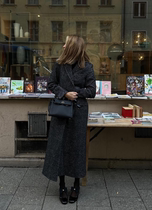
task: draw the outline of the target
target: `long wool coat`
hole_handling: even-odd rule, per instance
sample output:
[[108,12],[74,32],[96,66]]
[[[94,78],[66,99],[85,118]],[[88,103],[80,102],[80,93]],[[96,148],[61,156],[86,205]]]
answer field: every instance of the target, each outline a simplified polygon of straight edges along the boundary
[[48,84],[48,88],[54,93],[56,97],[61,98],[69,91],[73,91],[78,92],[77,102],[74,106],[74,115],[72,119],[69,119],[53,117],[51,119],[47,148],[46,153],[43,170],[44,175],[51,180],[56,181],[58,176],[66,175],[71,177],[80,178],[84,177],[86,174],[86,133],[88,114],[88,104],[86,98],[94,98],[96,93],[96,89],[94,73],[92,64],[87,61],[84,69],[80,68],[77,64],[72,70],[72,66],[68,64],[60,65],[56,63],[50,77],[50,80]]

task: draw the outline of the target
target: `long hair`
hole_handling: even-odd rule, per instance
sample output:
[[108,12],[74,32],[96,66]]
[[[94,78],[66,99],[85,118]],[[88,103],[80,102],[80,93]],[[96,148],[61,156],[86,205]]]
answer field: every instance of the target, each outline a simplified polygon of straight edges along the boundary
[[66,39],[66,46],[59,58],[57,60],[59,64],[68,64],[72,65],[73,63],[78,62],[78,64],[80,68],[84,68],[85,66],[85,62],[88,61],[89,61],[89,57],[86,52],[85,49],[85,44],[83,38],[76,35],[68,35]]

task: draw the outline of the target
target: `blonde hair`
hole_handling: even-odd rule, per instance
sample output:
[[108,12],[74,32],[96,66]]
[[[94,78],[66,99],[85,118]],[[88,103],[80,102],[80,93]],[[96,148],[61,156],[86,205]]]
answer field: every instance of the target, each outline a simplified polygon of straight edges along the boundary
[[84,68],[85,66],[85,62],[90,60],[85,50],[85,44],[83,38],[76,35],[69,35],[71,36],[67,36],[66,41],[66,46],[64,50],[60,56],[57,60],[58,63],[61,64],[69,64],[71,65],[77,61],[80,68]]

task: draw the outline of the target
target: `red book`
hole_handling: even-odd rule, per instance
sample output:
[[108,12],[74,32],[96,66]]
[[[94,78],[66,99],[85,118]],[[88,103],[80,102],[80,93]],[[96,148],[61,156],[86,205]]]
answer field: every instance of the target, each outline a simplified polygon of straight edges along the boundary
[[125,118],[129,117],[127,118],[133,118],[133,108],[127,107],[122,107],[122,116]]

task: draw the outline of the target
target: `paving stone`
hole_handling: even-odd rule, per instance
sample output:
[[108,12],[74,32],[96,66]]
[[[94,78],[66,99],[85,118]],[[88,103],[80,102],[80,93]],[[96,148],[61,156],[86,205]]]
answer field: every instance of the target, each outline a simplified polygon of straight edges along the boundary
[[32,205],[10,205],[8,209],[6,210],[41,210],[42,208],[42,206]]
[[139,193],[141,197],[142,198],[145,205],[148,209],[151,208],[152,210],[152,190],[139,190]]
[[26,168],[4,168],[0,173],[0,186],[7,185],[13,185],[15,186],[19,184],[23,178],[23,177],[25,174],[27,170]]
[[61,202],[60,202],[58,197],[56,196],[46,196],[44,203],[44,205],[42,209],[43,210],[76,210],[76,203],[72,204],[69,203],[65,205],[61,204]]
[[123,181],[126,182],[132,181],[131,180],[130,176],[127,170],[111,169],[107,169],[109,170],[103,170],[103,173],[106,181],[112,181],[110,180],[117,182]]
[[124,197],[126,198],[118,197],[120,198],[116,197],[111,197],[110,200],[111,200],[112,208],[114,210],[146,210],[146,209],[141,199],[139,198],[132,198]]
[[58,196],[59,194],[59,183],[57,182],[50,181],[49,184],[46,194],[48,196]]
[[105,184],[104,178],[102,170],[90,170],[89,172],[88,170],[87,177],[87,186],[94,186],[104,189],[106,189]]
[[134,182],[121,182],[109,181],[105,184],[107,184],[107,188],[110,196],[128,197],[139,197],[138,191],[136,189],[133,183]]
[[18,187],[18,185],[12,185],[0,184],[0,195],[5,194],[14,194],[16,191]]
[[21,186],[23,187],[19,187],[11,203],[12,205],[16,204],[29,205],[42,205],[46,191],[46,187],[25,187]]
[[0,195],[0,210],[6,210],[7,209],[10,202],[11,202],[12,196],[10,195]]
[[78,210],[112,210],[111,207],[90,207],[84,206],[80,206],[79,205]]
[[152,170],[128,170],[129,173],[133,180],[139,180],[143,181],[145,179],[150,179],[148,180],[152,179]]
[[27,172],[20,185],[21,186],[36,186],[34,187],[46,186],[44,187],[48,186],[49,181],[50,180],[46,178],[42,173],[42,168],[29,168]]
[[3,167],[0,167],[0,173],[2,171]]
[[81,187],[80,193],[78,201],[78,206],[82,206],[97,207],[110,207],[110,202],[108,196],[107,191],[103,189],[90,186],[85,186],[87,187]]

